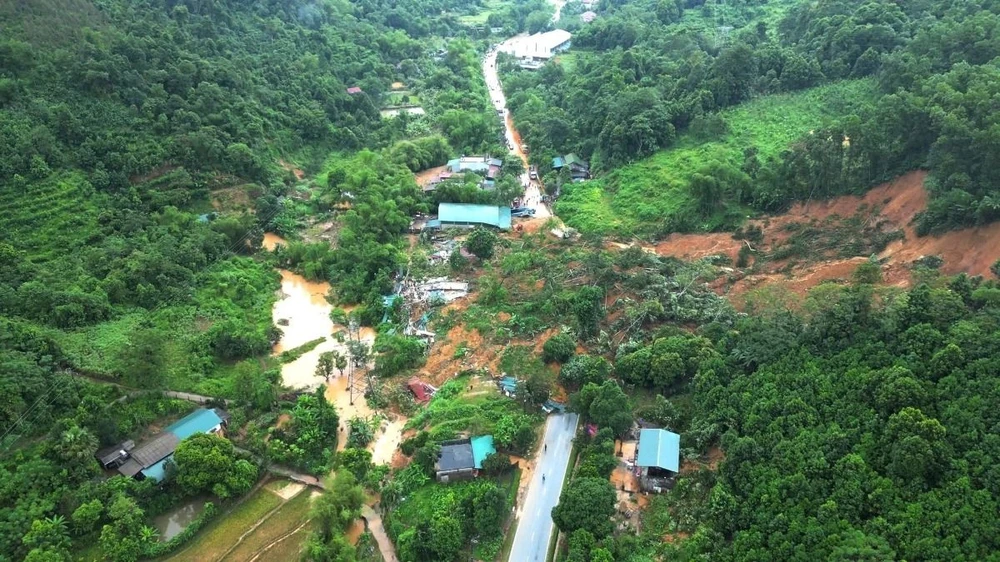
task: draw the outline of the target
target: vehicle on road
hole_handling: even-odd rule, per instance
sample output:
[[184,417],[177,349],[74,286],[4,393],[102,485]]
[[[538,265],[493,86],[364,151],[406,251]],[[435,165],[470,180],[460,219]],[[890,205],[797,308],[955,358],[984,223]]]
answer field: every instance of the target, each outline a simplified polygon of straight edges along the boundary
[[538,175],[537,170],[534,166],[532,166],[529,171],[529,178],[533,180],[537,180],[538,179]]

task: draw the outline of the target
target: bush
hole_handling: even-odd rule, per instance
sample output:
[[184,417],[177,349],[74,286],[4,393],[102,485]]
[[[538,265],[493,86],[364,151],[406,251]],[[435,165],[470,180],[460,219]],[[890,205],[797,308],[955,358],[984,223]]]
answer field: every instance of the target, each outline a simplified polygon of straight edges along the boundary
[[542,358],[547,363],[557,362],[564,363],[572,358],[575,353],[576,345],[574,340],[568,335],[564,333],[559,333],[548,339],[543,346],[543,353]]
[[482,469],[485,474],[493,476],[497,476],[505,473],[510,470],[512,466],[511,459],[509,456],[501,453],[493,453],[484,460]]

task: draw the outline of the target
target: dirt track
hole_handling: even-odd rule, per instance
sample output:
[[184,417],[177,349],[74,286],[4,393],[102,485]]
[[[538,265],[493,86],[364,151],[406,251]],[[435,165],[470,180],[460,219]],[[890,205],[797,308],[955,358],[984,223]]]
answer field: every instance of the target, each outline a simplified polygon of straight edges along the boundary
[[[886,284],[906,287],[912,283],[912,263],[923,256],[937,256],[945,260],[939,271],[951,275],[965,272],[971,275],[991,276],[989,268],[1000,256],[1000,223],[954,231],[937,236],[917,237],[914,230],[913,219],[926,208],[928,194],[924,187],[926,172],[919,171],[906,174],[895,180],[874,188],[863,196],[845,196],[797,204],[786,213],[752,221],[763,230],[763,241],[757,249],[770,250],[787,241],[791,233],[790,225],[822,225],[829,221],[851,217],[866,212],[877,211],[876,217],[886,228],[902,230],[903,239],[891,242],[877,256],[883,263],[883,276]],[[866,260],[864,256],[844,258],[822,256],[818,259],[797,262],[779,261],[763,265],[763,270],[717,285],[718,290],[733,297],[739,297],[755,287],[766,285],[782,285],[800,296],[824,281],[848,280],[858,265]],[[735,262],[743,241],[734,239],[731,233],[712,233],[708,234],[675,234],[656,244],[653,249],[659,255],[669,255],[687,259],[697,259],[712,255],[726,254]]]

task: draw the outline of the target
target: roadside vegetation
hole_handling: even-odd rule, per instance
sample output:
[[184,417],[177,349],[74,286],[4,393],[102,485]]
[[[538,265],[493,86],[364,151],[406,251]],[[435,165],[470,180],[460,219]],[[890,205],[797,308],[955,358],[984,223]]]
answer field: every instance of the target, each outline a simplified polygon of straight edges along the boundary
[[[587,232],[656,238],[673,232],[732,230],[750,213],[781,211],[794,201],[860,192],[912,169],[929,168],[932,202],[918,222],[919,235],[990,222],[997,218],[989,166],[979,165],[992,157],[987,151],[969,151],[965,148],[989,142],[990,129],[978,101],[989,96],[995,50],[980,51],[976,45],[992,44],[997,13],[990,6],[945,0],[900,4],[878,0],[859,5],[851,2],[798,3],[770,2],[764,7],[740,2],[697,7],[679,2],[635,2],[601,6],[598,19],[575,35],[572,68],[552,64],[535,73],[519,71],[508,61],[504,82],[515,118],[552,193],[561,188],[567,194],[556,208],[569,223]],[[754,101],[790,123],[776,134],[742,139],[741,111],[726,109]],[[552,158],[570,152],[589,160],[599,180],[572,185],[548,171]],[[809,90],[848,79],[866,79],[822,101],[830,89]],[[718,142],[730,144],[741,153],[719,153]],[[699,25],[710,15],[713,27]],[[803,90],[803,97],[782,95]]]

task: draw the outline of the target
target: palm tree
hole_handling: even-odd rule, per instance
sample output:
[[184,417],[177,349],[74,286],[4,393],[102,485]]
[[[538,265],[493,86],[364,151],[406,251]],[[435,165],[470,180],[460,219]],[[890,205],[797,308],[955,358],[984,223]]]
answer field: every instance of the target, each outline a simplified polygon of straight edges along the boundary
[[97,450],[98,446],[98,440],[88,431],[78,426],[74,425],[61,434],[58,441],[55,446],[55,450],[61,459],[75,465],[87,462]]

